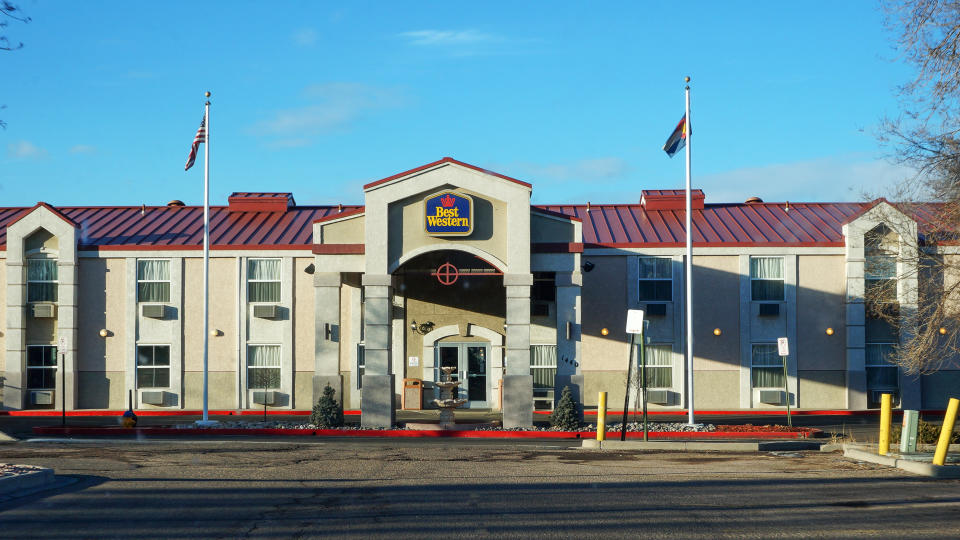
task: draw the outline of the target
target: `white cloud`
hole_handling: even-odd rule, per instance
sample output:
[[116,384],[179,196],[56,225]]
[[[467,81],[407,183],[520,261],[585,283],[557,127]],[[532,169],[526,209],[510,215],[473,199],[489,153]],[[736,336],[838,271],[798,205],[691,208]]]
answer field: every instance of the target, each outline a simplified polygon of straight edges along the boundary
[[295,44],[302,46],[309,46],[315,44],[317,37],[317,33],[314,29],[308,28],[305,28],[295,31],[292,37]]
[[[356,83],[338,82],[312,85],[303,90],[303,96],[309,100],[317,103],[300,107],[276,111],[271,118],[255,124],[252,129],[256,134],[269,136],[280,135],[287,137],[299,137],[301,142],[303,137],[320,135],[348,128],[355,121],[374,110],[398,106],[402,103],[402,99],[392,90],[376,88]],[[292,146],[288,144],[279,146]]]
[[78,144],[70,148],[69,151],[72,154],[93,154],[97,151],[96,147],[90,145]]
[[468,29],[466,30],[425,30],[411,31],[400,33],[399,36],[405,39],[410,43],[414,45],[431,46],[445,46],[468,45],[493,42],[502,41],[500,37],[490,34],[483,33],[476,30]]
[[881,160],[869,159],[861,155],[851,154],[790,163],[745,168],[692,178],[695,187],[703,189],[709,202],[741,202],[752,196],[757,196],[766,201],[850,201],[889,194],[895,185],[916,173],[911,169]]
[[516,171],[515,175],[524,178],[529,178],[531,182],[542,181],[555,181],[564,182],[569,181],[608,180],[620,177],[628,172],[629,167],[626,161],[617,157],[600,157],[585,159],[568,163],[539,164],[526,162],[516,163],[501,167],[494,167],[498,169]]
[[28,141],[21,140],[7,145],[7,156],[11,158],[20,159],[41,159],[47,156],[47,152],[46,150],[35,145]]

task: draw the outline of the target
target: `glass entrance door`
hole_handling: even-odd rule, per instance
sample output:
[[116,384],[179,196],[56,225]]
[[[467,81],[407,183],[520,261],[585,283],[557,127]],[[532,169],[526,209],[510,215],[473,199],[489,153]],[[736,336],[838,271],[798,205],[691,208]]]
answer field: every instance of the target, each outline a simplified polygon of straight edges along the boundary
[[[488,345],[479,343],[444,343],[437,347],[437,368],[451,366],[458,370],[451,374],[451,380],[461,380],[465,382],[459,386],[458,398],[467,399],[466,408],[489,408],[488,372]],[[437,369],[436,380],[441,380],[442,372]]]

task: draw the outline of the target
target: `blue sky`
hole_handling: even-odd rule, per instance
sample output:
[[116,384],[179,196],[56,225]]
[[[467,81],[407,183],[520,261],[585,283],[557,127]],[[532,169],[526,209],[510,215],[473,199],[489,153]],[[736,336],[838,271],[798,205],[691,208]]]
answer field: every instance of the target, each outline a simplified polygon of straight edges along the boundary
[[768,201],[845,201],[875,193],[910,172],[887,163],[873,133],[881,116],[897,112],[894,91],[911,73],[896,61],[875,2],[530,2],[67,2],[20,0],[32,23],[10,25],[8,35],[26,47],[0,56],[0,116],[9,126],[0,132],[0,205],[115,205],[164,204],[172,198],[202,204],[202,160],[186,174],[182,168],[203,110],[203,91],[212,90],[211,202],[222,205],[231,191],[293,191],[299,204],[362,203],[362,184],[448,156],[530,182],[535,203],[636,202],[642,189],[683,188],[683,155],[669,159],[660,148],[683,113],[683,76],[692,76],[693,184],[706,192],[708,202],[737,202],[755,194]]

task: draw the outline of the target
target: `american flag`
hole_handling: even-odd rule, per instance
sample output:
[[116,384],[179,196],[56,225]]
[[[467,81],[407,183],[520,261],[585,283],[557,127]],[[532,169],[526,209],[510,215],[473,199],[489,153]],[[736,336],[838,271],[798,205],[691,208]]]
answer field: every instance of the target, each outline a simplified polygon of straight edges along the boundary
[[194,164],[196,159],[198,147],[200,143],[206,143],[206,128],[205,124],[206,116],[204,116],[198,129],[192,144],[185,167],[185,171],[190,169]]

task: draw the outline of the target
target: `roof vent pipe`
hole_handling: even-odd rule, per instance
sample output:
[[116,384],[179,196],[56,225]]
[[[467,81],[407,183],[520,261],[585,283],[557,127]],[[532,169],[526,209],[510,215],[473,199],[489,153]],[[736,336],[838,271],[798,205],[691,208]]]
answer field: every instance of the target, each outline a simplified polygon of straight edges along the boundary
[[760,197],[754,196],[753,196],[746,199],[745,204],[752,204],[763,203],[763,201]]
[[179,200],[172,200],[167,203],[168,208],[169,207],[181,207],[185,206],[183,202]]

